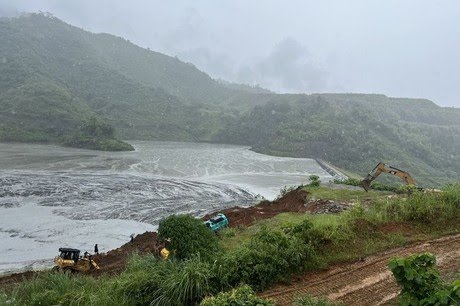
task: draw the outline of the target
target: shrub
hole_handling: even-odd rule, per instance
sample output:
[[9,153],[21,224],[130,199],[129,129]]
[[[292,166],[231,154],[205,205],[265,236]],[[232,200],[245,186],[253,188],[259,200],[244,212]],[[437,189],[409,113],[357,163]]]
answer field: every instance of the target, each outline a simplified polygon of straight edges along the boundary
[[400,301],[402,305],[459,305],[460,301],[460,280],[456,280],[450,285],[443,284],[440,278],[439,272],[435,265],[436,261],[435,257],[432,253],[413,254],[406,258],[395,258],[390,261],[389,266],[398,284],[402,289],[400,295]]
[[131,258],[125,271],[118,279],[116,286],[118,294],[122,296],[131,305],[194,305],[202,300],[202,298],[215,292],[213,284],[214,272],[213,265],[196,257],[182,261],[169,260],[167,261],[160,260],[152,256],[142,258],[136,255]]
[[454,184],[449,184],[444,187],[442,191],[442,198],[445,202],[458,208],[460,208],[460,183],[456,183]]
[[284,186],[284,187],[280,189],[280,193],[277,198],[278,199],[279,199],[284,196],[291,191],[295,190],[298,187],[293,186],[287,187],[289,186]]
[[271,231],[264,227],[259,233],[252,237],[250,241],[239,248],[227,254],[222,258],[220,263],[223,268],[222,282],[231,286],[239,285],[243,283],[248,284],[257,290],[261,290],[293,273],[300,272],[314,263],[316,258],[313,247],[309,244],[305,244],[298,238],[294,236],[288,235],[280,231]]
[[179,259],[185,259],[196,255],[200,255],[202,259],[211,260],[218,250],[218,240],[215,234],[204,225],[202,221],[195,218],[189,215],[172,215],[160,221],[158,231],[159,240],[168,241],[168,249],[171,251],[173,256]]
[[245,285],[226,292],[221,292],[215,296],[206,298],[201,302],[200,306],[249,306],[271,306],[275,304],[272,301],[260,298],[254,292],[249,285]]
[[309,184],[306,186],[314,187],[318,187],[320,186],[320,182],[321,182],[319,178],[319,176],[315,175],[310,175],[309,178]]
[[194,305],[201,301],[206,296],[212,293],[211,279],[213,276],[213,270],[211,264],[203,261],[198,257],[196,257],[179,263],[171,273],[171,274],[164,278],[160,288],[157,292],[157,297],[153,300],[153,304],[158,305]]
[[226,227],[226,228],[221,229],[218,233],[219,236],[222,237],[226,238],[233,237],[236,235],[237,231],[237,229],[235,228]]
[[153,256],[141,257],[137,255],[133,255],[130,259],[124,272],[121,274],[116,283],[117,292],[134,305],[147,305],[152,301],[157,298],[161,291],[161,287],[164,281],[172,272],[175,268],[176,264],[175,262],[160,260]]

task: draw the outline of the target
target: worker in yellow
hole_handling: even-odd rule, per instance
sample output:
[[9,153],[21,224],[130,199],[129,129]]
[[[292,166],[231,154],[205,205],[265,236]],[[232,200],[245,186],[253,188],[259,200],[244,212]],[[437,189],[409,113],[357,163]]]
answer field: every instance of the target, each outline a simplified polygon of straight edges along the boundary
[[164,247],[163,247],[160,252],[160,254],[163,260],[167,260],[170,254],[170,251],[166,249],[168,248]]

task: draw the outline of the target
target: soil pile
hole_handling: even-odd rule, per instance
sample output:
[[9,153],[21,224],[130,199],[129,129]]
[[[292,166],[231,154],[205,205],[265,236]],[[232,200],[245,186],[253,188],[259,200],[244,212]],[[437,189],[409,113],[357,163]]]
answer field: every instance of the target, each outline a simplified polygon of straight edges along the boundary
[[91,273],[97,275],[103,273],[116,274],[122,272],[131,254],[136,253],[141,255],[150,254],[158,254],[159,251],[157,245],[157,232],[145,232],[145,233],[135,236],[133,242],[129,242],[116,249],[110,251],[106,253],[103,253],[93,256],[94,261],[100,266],[100,270]]
[[[335,213],[346,209],[347,204],[324,200],[314,200],[308,201],[308,192],[301,188],[297,188],[288,192],[281,197],[273,201],[263,201],[256,205],[251,207],[235,207],[218,211],[225,214],[228,218],[230,227],[246,226],[250,225],[256,221],[273,217],[278,214],[283,212],[312,213]],[[94,275],[107,274],[117,274],[122,272],[131,254],[136,252],[142,255],[147,254],[158,254],[157,239],[157,232],[146,232],[136,236],[132,242],[128,242],[120,247],[111,251],[92,256],[94,260],[99,266],[101,270],[90,272]],[[0,278],[0,286],[21,281],[23,277],[29,278],[37,274],[30,271],[23,273],[18,273]],[[205,216],[201,219],[206,220],[215,215],[216,211]]]
[[256,221],[273,217],[279,213],[290,212],[302,213],[321,214],[326,214],[339,213],[352,207],[354,204],[349,203],[318,199],[316,200],[308,200],[308,192],[300,187],[286,193],[285,195],[273,201],[263,201],[256,205],[249,207],[233,207],[208,214],[203,217],[203,220],[207,220],[219,212],[225,214],[229,220],[229,227],[248,226]]
[[[265,200],[254,206],[248,207],[240,207],[238,206],[218,211],[218,212],[226,215],[229,220],[229,227],[247,226],[258,220],[270,218],[280,213],[287,212],[307,212],[307,198],[308,192],[300,188],[298,188],[288,192],[283,196],[273,201],[269,201]],[[203,220],[207,220],[216,214],[217,212],[208,214],[203,217]]]

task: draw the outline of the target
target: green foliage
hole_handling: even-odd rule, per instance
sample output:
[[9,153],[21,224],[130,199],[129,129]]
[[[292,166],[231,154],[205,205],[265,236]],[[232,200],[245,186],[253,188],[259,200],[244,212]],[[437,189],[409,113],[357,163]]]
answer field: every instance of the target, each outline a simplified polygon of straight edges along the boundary
[[436,261],[435,257],[432,253],[413,254],[406,258],[395,258],[390,261],[389,266],[398,284],[402,289],[400,295],[400,301],[401,305],[458,305],[460,302],[460,280],[454,281],[452,285],[443,284],[438,270],[435,265]]
[[115,139],[92,138],[78,134],[73,134],[75,135],[65,137],[62,141],[62,145],[72,147],[90,149],[94,150],[111,151],[133,151],[134,149],[131,145],[125,142]]
[[459,188],[448,189],[442,193],[428,193],[416,192],[406,198],[395,198],[377,202],[372,206],[366,214],[371,219],[379,222],[386,221],[405,221],[417,223],[425,223],[429,224],[442,222],[451,220],[457,216],[459,212],[459,206],[455,196]]
[[112,282],[106,278],[102,277],[97,280],[93,278],[79,275],[71,276],[59,273],[44,272],[32,279],[21,283],[15,287],[5,300],[10,301],[4,305],[126,305],[123,299],[111,293],[111,288]]
[[296,189],[298,187],[294,186],[284,186],[284,187],[280,189],[280,193],[277,198],[279,199],[280,198],[284,196],[288,193]]
[[[420,184],[438,184],[457,179],[460,172],[460,141],[459,110],[454,108],[442,108],[427,100],[390,98],[380,95],[338,94],[305,95],[297,94],[272,94],[256,88],[222,85],[194,67],[175,58],[141,48],[121,38],[106,34],[93,34],[71,26],[55,18],[36,13],[21,17],[0,19],[0,53],[4,59],[0,65],[0,141],[56,141],[69,135],[78,139],[70,142],[78,146],[94,146],[107,149],[119,149],[121,144],[94,144],[87,140],[73,136],[73,132],[91,117],[104,118],[112,128],[103,129],[102,134],[114,134],[123,139],[199,141],[213,141],[249,145],[259,152],[288,156],[320,158],[351,170],[366,174],[380,159],[399,165],[414,175]],[[89,134],[100,134],[101,130],[89,128]]]
[[[391,234],[380,231],[378,226],[405,220],[404,225],[416,224],[414,238],[419,239],[424,230],[431,235],[432,228],[439,228],[441,233],[448,233],[453,226],[457,233],[460,214],[458,198],[460,185],[447,185],[441,193],[426,194],[418,193],[411,196],[385,200],[368,206],[358,204],[351,210],[340,215],[313,215],[287,213],[262,221],[248,228],[236,231],[235,235],[221,236],[223,245],[232,240],[235,247],[225,252],[215,253],[219,246],[215,245],[212,252],[207,248],[216,238],[214,234],[204,239],[200,228],[210,232],[200,221],[190,216],[172,216],[162,221],[163,239],[170,238],[186,236],[192,232],[180,245],[185,249],[186,259],[164,261],[152,256],[132,256],[124,272],[120,275],[111,277],[100,276],[96,278],[80,275],[69,276],[57,273],[42,273],[32,280],[25,281],[4,293],[0,291],[0,304],[19,305],[195,305],[208,296],[204,305],[222,305],[228,302],[237,305],[250,305],[269,302],[259,301],[248,286],[225,293],[217,293],[245,283],[260,291],[276,282],[286,280],[293,274],[320,267],[339,260],[355,260],[365,255],[407,242]],[[407,305],[457,305],[460,299],[460,279],[449,285],[440,281],[434,258],[430,253],[403,259],[395,259],[389,264],[399,283],[403,287],[402,300]],[[323,299],[304,297],[296,305],[332,305]],[[192,248],[186,241],[202,241]],[[245,239],[237,241],[240,235]],[[431,215],[432,221],[426,218]]]
[[[71,26],[57,19],[37,14],[16,18],[1,18],[0,23],[0,53],[5,60],[0,63],[0,123],[11,128],[20,128],[30,133],[42,132],[53,141],[58,137],[69,135],[93,118],[105,118],[108,124],[105,129],[99,125],[96,130],[90,124],[84,134],[93,138],[114,138],[114,130],[118,137],[128,139],[179,140],[210,140],[230,115],[222,112],[222,107],[213,104],[224,103],[225,99],[242,92],[226,88],[192,66],[169,56],[143,49],[115,36],[105,34],[96,35]],[[4,141],[28,141],[29,137],[12,134]]]
[[296,237],[282,232],[264,228],[250,239],[250,241],[237,249],[226,254],[221,258],[219,263],[223,267],[222,278],[222,283],[234,286],[243,283],[248,284],[258,290],[266,288],[270,285],[288,276],[293,273],[297,273],[311,267],[315,262],[315,253],[312,246],[304,243]]
[[[266,105],[257,106],[230,123],[228,127],[220,131],[219,136],[222,141],[251,145],[256,151],[276,155],[300,157],[311,157],[325,160],[338,166],[362,174],[368,173],[380,160],[397,165],[411,173],[420,185],[439,185],[458,178],[460,171],[460,158],[456,152],[460,151],[460,113],[456,108],[451,114],[449,110],[437,106],[429,101],[389,98],[382,95],[325,94],[323,95],[275,95],[265,98]],[[399,182],[398,178],[382,177],[383,180]]]
[[158,229],[158,235],[160,240],[167,241],[167,248],[171,251],[173,256],[179,259],[186,259],[199,254],[203,259],[212,259],[215,254],[219,251],[218,244],[218,240],[215,234],[206,227],[201,220],[195,218],[189,215],[172,215],[160,221]]
[[315,175],[310,175],[309,178],[309,184],[306,186],[313,187],[319,187],[320,185],[320,181],[319,176]]
[[263,299],[257,296],[251,288],[251,287],[247,285],[243,285],[242,287],[235,288],[230,291],[226,292],[222,292],[214,296],[205,298],[200,304],[200,306],[272,306],[275,304],[268,300]]
[[446,202],[450,203],[456,207],[460,207],[460,183],[456,183],[452,184],[449,184],[444,187],[442,191],[442,199]]
[[307,295],[306,296],[302,296],[296,299],[293,305],[296,306],[338,306],[342,304],[331,302],[325,298],[317,298]]
[[228,227],[224,228],[223,227],[220,231],[219,229],[218,235],[225,238],[234,237],[236,235],[237,231],[237,229]]
[[200,302],[203,298],[211,293],[213,289],[211,286],[211,279],[213,276],[212,272],[213,270],[210,264],[201,260],[198,256],[181,262],[177,266],[177,268],[172,271],[171,274],[164,278],[160,288],[157,292],[157,296],[153,301],[154,304],[159,305],[194,305]]

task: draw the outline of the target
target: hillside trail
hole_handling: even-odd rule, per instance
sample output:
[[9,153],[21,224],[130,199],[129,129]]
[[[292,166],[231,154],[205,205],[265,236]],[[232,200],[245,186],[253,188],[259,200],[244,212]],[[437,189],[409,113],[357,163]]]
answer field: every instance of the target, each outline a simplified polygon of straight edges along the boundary
[[277,305],[290,305],[297,296],[308,295],[325,297],[332,301],[340,302],[346,305],[395,305],[399,289],[390,270],[386,267],[391,258],[398,256],[407,256],[414,253],[430,252],[436,255],[437,265],[440,269],[443,276],[447,274],[457,274],[460,270],[460,234],[458,234],[416,244],[386,251],[366,258],[355,263],[334,265],[324,271],[313,272],[293,279],[289,285],[278,285],[261,293],[261,297],[273,299]]

